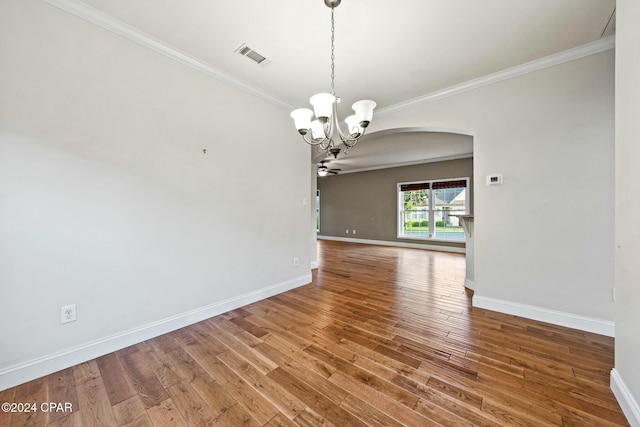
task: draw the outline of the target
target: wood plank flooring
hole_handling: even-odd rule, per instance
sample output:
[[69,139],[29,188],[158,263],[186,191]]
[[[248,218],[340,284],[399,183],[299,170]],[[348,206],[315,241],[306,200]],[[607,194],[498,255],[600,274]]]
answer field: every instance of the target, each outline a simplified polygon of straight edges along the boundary
[[624,426],[628,425],[609,387],[609,373],[613,365],[613,339],[471,307],[471,293],[463,288],[465,263],[463,255],[397,248],[319,241],[319,269],[314,274],[313,283],[0,393],[0,402],[72,402],[72,413],[0,413],[0,426],[385,426]]

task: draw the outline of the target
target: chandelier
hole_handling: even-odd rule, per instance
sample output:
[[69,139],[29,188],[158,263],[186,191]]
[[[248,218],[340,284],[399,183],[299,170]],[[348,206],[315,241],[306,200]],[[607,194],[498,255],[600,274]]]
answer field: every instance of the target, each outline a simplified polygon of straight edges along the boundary
[[[344,145],[346,154],[361,139],[365,132],[365,128],[370,124],[376,103],[370,100],[362,100],[351,105],[355,113],[344,120],[346,124],[346,132],[341,129],[337,112],[337,105],[341,100],[335,93],[334,73],[335,69],[334,43],[335,35],[334,9],[340,4],[342,0],[324,0],[325,5],[331,9],[331,93],[320,93],[312,96],[309,101],[313,107],[313,111],[307,108],[302,108],[292,111],[290,115],[293,119],[296,128],[306,143],[317,147],[320,152],[331,153],[336,159],[341,150],[340,146]],[[312,121],[314,114],[316,118]]]

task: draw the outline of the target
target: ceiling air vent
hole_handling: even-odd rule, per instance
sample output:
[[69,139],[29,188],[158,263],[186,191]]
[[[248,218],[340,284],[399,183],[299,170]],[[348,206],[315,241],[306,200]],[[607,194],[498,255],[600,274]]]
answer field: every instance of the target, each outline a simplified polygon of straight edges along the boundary
[[254,61],[255,63],[264,65],[269,62],[266,57],[265,57],[246,45],[247,44],[243,44],[235,51],[240,54]]

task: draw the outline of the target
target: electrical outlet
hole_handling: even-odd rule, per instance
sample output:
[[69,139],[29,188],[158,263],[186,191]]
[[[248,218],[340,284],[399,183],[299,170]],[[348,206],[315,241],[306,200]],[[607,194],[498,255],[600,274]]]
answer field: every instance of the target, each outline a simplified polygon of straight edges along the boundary
[[356,229],[352,230],[352,234],[356,234],[356,230],[354,230]]
[[293,260],[293,266],[295,267],[299,266],[299,259],[298,257],[294,257]]
[[346,229],[346,234],[349,234],[349,229]]
[[71,304],[73,305],[61,306],[60,310],[61,318],[60,323],[63,324],[71,322],[76,321],[76,304]]

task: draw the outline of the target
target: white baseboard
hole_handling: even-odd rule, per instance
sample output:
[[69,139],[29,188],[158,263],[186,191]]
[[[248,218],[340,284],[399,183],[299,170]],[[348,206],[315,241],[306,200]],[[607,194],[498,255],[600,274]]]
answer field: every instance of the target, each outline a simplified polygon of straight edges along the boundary
[[310,273],[275,285],[270,286],[216,303],[202,307],[129,330],[22,363],[0,370],[0,391],[4,390],[96,358],[201,321],[309,283],[313,280]]
[[476,307],[518,316],[571,328],[613,337],[615,336],[615,324],[614,322],[544,308],[485,297],[475,294],[472,299],[472,305]]
[[319,268],[319,264],[317,260],[316,261],[312,261],[311,264],[311,270],[317,269]]
[[375,240],[329,236],[318,235],[317,238],[321,240],[329,240],[365,244],[399,247],[440,251],[459,253],[464,253],[466,252],[465,248],[455,247],[443,245],[444,246],[435,245],[411,243],[404,242]]
[[474,290],[475,290],[475,285],[474,281],[473,281],[469,279],[465,279],[465,281],[464,286],[469,289]]
[[615,368],[611,370],[610,381],[610,386],[619,404],[631,427],[640,427],[640,405],[636,401],[628,388],[616,369]]

